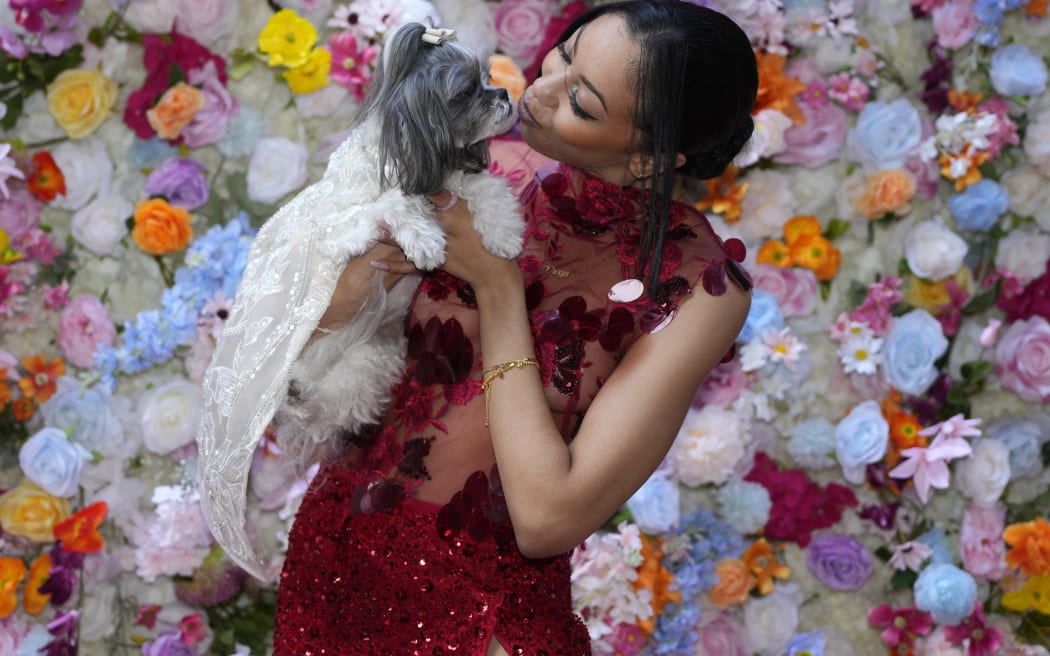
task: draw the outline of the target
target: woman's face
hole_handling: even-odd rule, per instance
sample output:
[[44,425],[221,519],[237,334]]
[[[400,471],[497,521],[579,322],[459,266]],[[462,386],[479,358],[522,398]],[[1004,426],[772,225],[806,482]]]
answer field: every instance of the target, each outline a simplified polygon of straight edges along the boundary
[[623,19],[618,14],[604,14],[583,26],[545,56],[541,68],[542,75],[524,92],[519,103],[520,128],[524,139],[533,149],[549,157],[583,169],[611,182],[625,184],[634,181],[626,169],[634,130],[631,119],[635,96],[628,84],[628,73],[639,55],[639,46],[630,39]]

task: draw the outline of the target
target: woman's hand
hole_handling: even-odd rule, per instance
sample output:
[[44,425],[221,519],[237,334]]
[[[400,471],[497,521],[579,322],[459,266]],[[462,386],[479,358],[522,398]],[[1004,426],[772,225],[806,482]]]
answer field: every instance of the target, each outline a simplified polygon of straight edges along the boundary
[[406,275],[417,272],[415,267],[407,261],[402,250],[396,243],[389,241],[381,241],[368,251],[360,256],[351,259],[341,274],[329,306],[319,322],[318,327],[324,331],[338,330],[351,321],[370,295],[373,275],[382,274],[384,287],[388,291]]
[[[471,284],[476,293],[480,294],[487,290],[512,290],[516,287],[519,292],[522,288],[521,273],[516,261],[495,256],[483,246],[480,235],[473,229],[473,215],[466,200],[462,198],[447,210],[438,210],[436,214],[447,237],[446,260],[440,269]],[[448,191],[443,191],[428,198],[438,208],[447,207],[452,197]]]

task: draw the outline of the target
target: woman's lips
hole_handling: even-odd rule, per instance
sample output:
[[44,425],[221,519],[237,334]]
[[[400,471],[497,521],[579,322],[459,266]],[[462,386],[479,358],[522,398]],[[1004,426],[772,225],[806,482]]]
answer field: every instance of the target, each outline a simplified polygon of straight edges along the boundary
[[529,109],[525,100],[525,94],[523,93],[518,102],[518,115],[521,122],[534,127],[539,127],[539,125]]

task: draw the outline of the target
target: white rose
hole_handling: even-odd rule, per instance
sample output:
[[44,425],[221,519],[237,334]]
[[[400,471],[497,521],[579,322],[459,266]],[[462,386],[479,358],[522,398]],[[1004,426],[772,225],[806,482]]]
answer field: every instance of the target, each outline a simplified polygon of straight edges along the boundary
[[139,400],[140,423],[146,448],[153,453],[166,454],[195,440],[199,420],[200,388],[184,379],[175,379],[143,394]]
[[175,8],[170,0],[137,0],[128,3],[123,20],[140,32],[153,33],[167,33],[172,31],[175,17]]
[[790,178],[783,174],[770,170],[751,170],[744,181],[749,184],[748,192],[741,203],[741,219],[737,224],[745,240],[753,243],[768,238],[777,238],[781,236],[783,225],[796,213],[795,209],[797,204],[790,185]]
[[298,94],[294,95],[294,101],[299,112],[303,118],[326,117],[341,109],[346,113],[354,111],[355,103],[349,102],[343,102],[349,95],[349,91],[344,87],[338,84],[329,84],[316,91],[305,94]]
[[286,194],[301,187],[307,179],[307,164],[308,152],[306,147],[283,137],[269,137],[258,140],[250,160],[247,178],[247,187],[249,198],[254,201],[269,204],[275,203]]
[[50,111],[43,90],[29,96],[25,103],[21,112],[17,127],[17,135],[24,143],[34,143],[68,138],[65,132],[55,121]]
[[1050,109],[1045,109],[1034,117],[1027,127],[1023,143],[1023,147],[1028,160],[1033,165],[1045,176],[1050,176]]
[[1022,216],[1031,216],[1043,230],[1050,232],[1050,182],[1031,166],[1023,165],[1008,170],[1001,178],[1001,183],[1008,192],[1011,210]]
[[834,199],[836,188],[835,181],[842,175],[835,163],[816,168],[809,168],[801,166],[795,166],[790,168],[791,180],[791,187],[798,203],[797,211],[801,214],[818,214],[819,210]]
[[801,590],[794,582],[776,586],[772,592],[764,597],[750,600],[744,607],[744,622],[753,650],[762,656],[779,656],[787,652],[787,647],[798,627],[798,611],[805,597]]
[[134,211],[133,205],[121,196],[115,194],[101,195],[77,211],[71,218],[71,231],[75,240],[97,255],[119,257],[123,252],[120,242],[127,234],[126,220]]
[[961,265],[968,249],[965,241],[938,221],[928,220],[915,225],[906,237],[905,254],[909,268],[917,276],[934,281],[943,279],[956,273]]
[[835,193],[836,210],[839,216],[844,220],[856,222],[867,222],[857,209],[857,202],[865,191],[867,175],[864,170],[858,168],[856,171],[842,179]]
[[116,588],[110,584],[103,584],[91,590],[84,598],[78,623],[79,636],[82,641],[89,642],[100,640],[113,634],[116,629],[116,624],[113,611],[117,607]]
[[754,116],[754,131],[751,137],[739,155],[733,161],[739,167],[743,168],[753,164],[762,158],[772,156],[785,150],[784,131],[792,125],[792,120],[780,111],[773,109],[764,109]]
[[1041,232],[1030,228],[1013,229],[1007,236],[1000,240],[995,260],[996,266],[1007,269],[1026,281],[1036,278],[1046,271],[1046,261],[1050,258],[1050,235]]
[[69,210],[79,210],[97,193],[108,191],[112,181],[113,164],[102,142],[96,139],[90,138],[85,140],[63,142],[52,150],[52,155],[65,180],[67,194],[57,196],[51,204],[56,207]]
[[911,12],[912,3],[908,0],[883,0],[879,2],[866,3],[864,6],[864,12],[876,22],[886,26],[894,26],[903,22],[909,23],[915,21]]
[[683,484],[693,487],[709,483],[722,484],[732,475],[737,464],[746,454],[746,436],[742,425],[735,412],[716,406],[709,405],[699,410],[691,409],[687,415],[673,445],[671,452],[676,477]]
[[973,448],[973,456],[960,462],[956,470],[956,481],[959,491],[979,506],[990,507],[996,503],[1010,480],[1011,472],[1008,447],[998,440],[985,439],[977,441]]
[[236,26],[238,17],[238,3],[227,0],[174,0],[175,26],[178,31],[191,37],[206,46],[210,46],[221,39],[231,34]]

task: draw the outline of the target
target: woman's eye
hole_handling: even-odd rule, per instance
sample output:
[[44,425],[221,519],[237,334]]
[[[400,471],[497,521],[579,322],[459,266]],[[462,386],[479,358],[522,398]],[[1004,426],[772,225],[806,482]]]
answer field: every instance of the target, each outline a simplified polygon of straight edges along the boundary
[[556,47],[561,57],[566,64],[570,64],[571,60],[569,56],[564,42],[557,44]]
[[579,86],[574,84],[570,88],[569,98],[570,102],[570,107],[574,115],[584,120],[596,120],[595,117],[586,112],[579,104],[577,98]]

